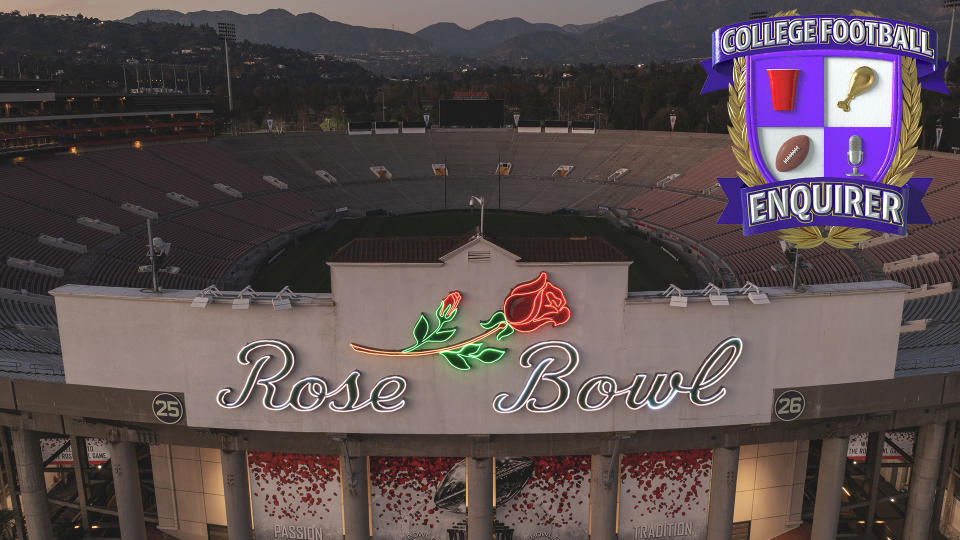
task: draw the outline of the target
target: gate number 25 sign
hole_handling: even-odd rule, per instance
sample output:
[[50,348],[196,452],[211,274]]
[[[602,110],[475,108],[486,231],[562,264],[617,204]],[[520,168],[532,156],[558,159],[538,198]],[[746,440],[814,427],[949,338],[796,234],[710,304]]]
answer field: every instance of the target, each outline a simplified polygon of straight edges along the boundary
[[184,410],[182,401],[175,395],[168,393],[161,393],[154,398],[152,407],[154,415],[160,422],[167,424],[176,424],[183,418]]

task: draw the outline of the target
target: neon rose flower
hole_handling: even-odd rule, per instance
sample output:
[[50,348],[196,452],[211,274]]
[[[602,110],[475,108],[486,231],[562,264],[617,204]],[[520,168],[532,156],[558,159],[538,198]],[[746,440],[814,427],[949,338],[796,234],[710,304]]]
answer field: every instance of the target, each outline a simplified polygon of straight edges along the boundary
[[445,319],[452,319],[455,315],[458,306],[462,298],[460,291],[451,291],[444,299],[441,303],[441,305],[437,313],[438,316]]
[[571,313],[562,290],[549,282],[545,272],[541,272],[537,278],[532,281],[516,285],[505,300],[503,310],[507,321],[517,332],[531,332],[549,323],[556,327],[565,323],[570,319]]
[[571,313],[562,290],[550,282],[546,273],[542,271],[536,279],[515,286],[504,301],[503,309],[496,312],[480,325],[484,332],[465,340],[445,346],[459,329],[445,326],[454,320],[463,297],[459,291],[452,291],[440,302],[435,312],[435,323],[431,323],[426,314],[421,313],[412,333],[415,343],[401,350],[381,349],[350,343],[351,348],[358,352],[371,355],[400,357],[440,355],[453,367],[460,370],[470,370],[473,362],[490,363],[497,362],[507,350],[488,346],[483,341],[493,336],[498,342],[516,332],[532,332],[549,323],[556,327],[564,324],[570,319]]

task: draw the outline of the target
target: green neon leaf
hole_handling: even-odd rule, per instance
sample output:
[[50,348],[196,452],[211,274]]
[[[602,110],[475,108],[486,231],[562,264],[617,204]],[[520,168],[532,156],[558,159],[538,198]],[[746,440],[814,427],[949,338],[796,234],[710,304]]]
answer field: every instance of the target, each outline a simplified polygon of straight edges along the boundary
[[480,324],[481,327],[488,330],[492,328],[501,323],[506,323],[506,318],[503,311],[496,311],[487,321]]
[[429,331],[430,327],[429,323],[426,318],[423,314],[421,314],[418,321],[415,326],[413,330],[413,335],[418,345],[423,343]]
[[456,333],[457,329],[455,328],[448,329],[437,329],[434,333],[430,335],[427,341],[434,343],[441,343],[446,341],[450,339]]
[[483,343],[469,343],[460,348],[457,352],[464,356],[473,356],[483,348]]
[[499,361],[506,351],[507,350],[488,347],[471,356],[484,363],[490,364]]
[[496,338],[499,341],[515,333],[513,327],[507,324],[501,331],[497,333]]
[[445,317],[441,314],[443,314],[444,306],[442,302],[435,312],[436,317],[438,321],[442,323],[447,322],[455,318],[458,311],[458,309],[454,309],[450,312],[449,316]]
[[459,370],[465,371],[471,369],[470,365],[464,357],[457,351],[444,351],[439,354],[444,357],[451,366]]

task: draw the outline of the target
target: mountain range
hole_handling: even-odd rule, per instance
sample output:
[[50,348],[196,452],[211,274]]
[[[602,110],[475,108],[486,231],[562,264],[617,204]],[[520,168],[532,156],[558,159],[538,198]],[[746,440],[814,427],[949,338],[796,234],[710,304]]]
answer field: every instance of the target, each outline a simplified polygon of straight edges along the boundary
[[[349,25],[327,19],[314,13],[295,15],[281,9],[272,9],[259,14],[244,15],[229,11],[203,11],[184,13],[167,10],[141,11],[122,21],[132,23],[149,21],[216,26],[217,21],[237,24],[237,38],[314,52],[348,56],[391,53],[473,58],[481,62],[516,66],[567,63],[610,63],[625,64],[703,58],[710,55],[710,32],[717,27],[746,19],[756,8],[755,0],[662,0],[627,14],[588,24],[559,26],[546,23],[533,23],[517,18],[491,20],[468,30],[450,22],[432,24],[414,33]],[[800,5],[797,1],[771,0],[766,7],[770,13],[797,8],[804,14],[848,14],[855,9],[870,12],[879,16],[910,21],[931,26],[939,32],[945,43],[951,12],[939,2],[920,3],[913,0],[806,0]]]
[[271,9],[258,14],[241,14],[231,11],[198,11],[186,13],[170,10],[151,10],[141,11],[121,21],[127,23],[156,22],[186,25],[206,25],[216,28],[218,22],[235,23],[238,39],[304,50],[309,52],[330,54],[353,55],[383,51],[410,51],[426,53],[437,52],[433,44],[409,33],[393,30],[355,26],[327,19],[315,13],[294,14],[282,9]]

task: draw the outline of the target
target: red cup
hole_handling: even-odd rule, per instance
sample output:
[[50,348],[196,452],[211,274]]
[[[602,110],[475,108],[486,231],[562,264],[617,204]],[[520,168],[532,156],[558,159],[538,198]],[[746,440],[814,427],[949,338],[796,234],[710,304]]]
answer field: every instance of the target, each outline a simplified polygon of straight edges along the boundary
[[778,111],[793,111],[795,102],[797,83],[799,69],[767,69],[769,79],[773,110]]

